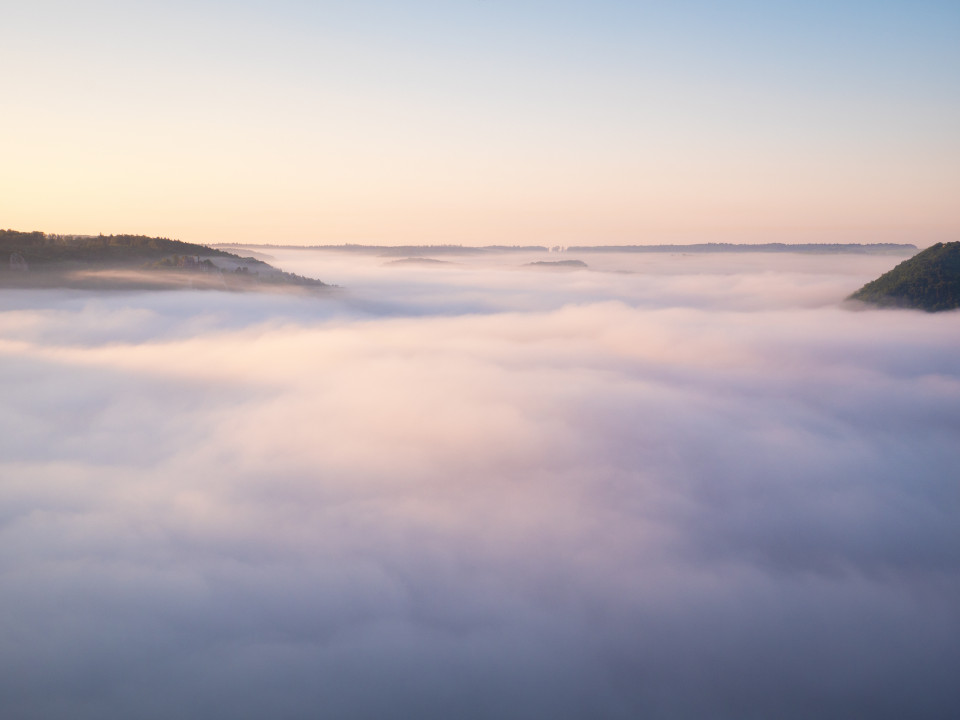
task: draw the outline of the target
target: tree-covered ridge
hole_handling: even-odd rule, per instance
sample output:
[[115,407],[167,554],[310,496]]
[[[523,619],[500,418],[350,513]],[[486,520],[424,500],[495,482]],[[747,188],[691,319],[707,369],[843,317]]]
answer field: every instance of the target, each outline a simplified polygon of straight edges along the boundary
[[322,281],[282,271],[260,260],[197,244],[164,238],[133,235],[86,236],[0,230],[0,285],[7,287],[74,287],[99,289],[147,287],[156,288],[177,288],[181,287],[237,290],[265,286],[327,287]]
[[960,242],[936,244],[905,261],[851,295],[851,299],[887,306],[918,308],[932,312],[960,308]]
[[105,262],[144,261],[150,259],[159,259],[172,255],[235,257],[230,253],[200,245],[166,238],[131,235],[85,236],[47,234],[40,232],[23,232],[11,230],[0,230],[0,251],[8,255],[15,252],[22,256],[28,264],[33,265],[61,262]]

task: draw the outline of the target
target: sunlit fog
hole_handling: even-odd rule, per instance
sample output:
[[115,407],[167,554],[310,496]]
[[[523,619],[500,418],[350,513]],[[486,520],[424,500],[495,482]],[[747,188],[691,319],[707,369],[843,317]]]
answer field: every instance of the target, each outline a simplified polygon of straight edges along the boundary
[[960,313],[864,309],[843,298],[903,259],[879,255],[486,252],[412,255],[265,248],[238,250],[339,287],[321,292],[0,290],[0,692],[6,717],[19,719],[584,718],[718,719],[958,717],[960,703]]

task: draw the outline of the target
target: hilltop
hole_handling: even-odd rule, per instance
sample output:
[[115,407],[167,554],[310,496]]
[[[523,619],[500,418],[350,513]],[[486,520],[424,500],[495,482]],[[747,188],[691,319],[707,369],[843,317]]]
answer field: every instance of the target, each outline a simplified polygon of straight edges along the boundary
[[536,269],[557,269],[566,270],[585,269],[589,267],[584,261],[573,259],[568,260],[552,261],[537,261],[525,263],[523,267],[528,267]]
[[132,235],[86,236],[0,230],[0,287],[62,287],[92,289],[156,289],[201,288],[239,290],[287,287],[329,287],[320,281],[285,272],[253,257],[243,257],[223,250],[167,238]]
[[858,300],[884,306],[904,307],[922,309],[930,312],[960,308],[960,242],[936,244],[899,264],[891,270],[852,294],[849,299]]

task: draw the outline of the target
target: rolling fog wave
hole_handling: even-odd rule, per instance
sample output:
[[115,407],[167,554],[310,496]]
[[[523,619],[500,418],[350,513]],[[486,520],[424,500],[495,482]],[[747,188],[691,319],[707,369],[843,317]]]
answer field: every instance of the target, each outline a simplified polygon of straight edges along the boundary
[[960,710],[956,671],[960,664],[960,313],[851,311],[840,300],[896,260],[870,258],[604,259],[610,265],[560,274],[523,270],[512,256],[433,267],[388,266],[383,259],[289,251],[275,253],[281,268],[344,286],[331,298],[195,292],[93,294],[45,291],[0,291],[0,703],[7,717],[25,718],[497,717],[612,718],[953,718]]

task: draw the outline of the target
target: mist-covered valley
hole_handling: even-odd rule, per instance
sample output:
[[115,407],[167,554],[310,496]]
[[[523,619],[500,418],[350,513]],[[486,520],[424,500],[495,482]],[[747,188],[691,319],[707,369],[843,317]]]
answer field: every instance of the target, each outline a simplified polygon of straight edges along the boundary
[[[954,718],[960,711],[960,313],[864,309],[843,299],[899,261],[872,255],[486,254],[423,264],[345,252],[259,248],[271,265],[339,286],[323,297],[287,292],[0,290],[0,696],[6,717],[25,718],[691,718]],[[588,268],[528,264],[580,258]]]

